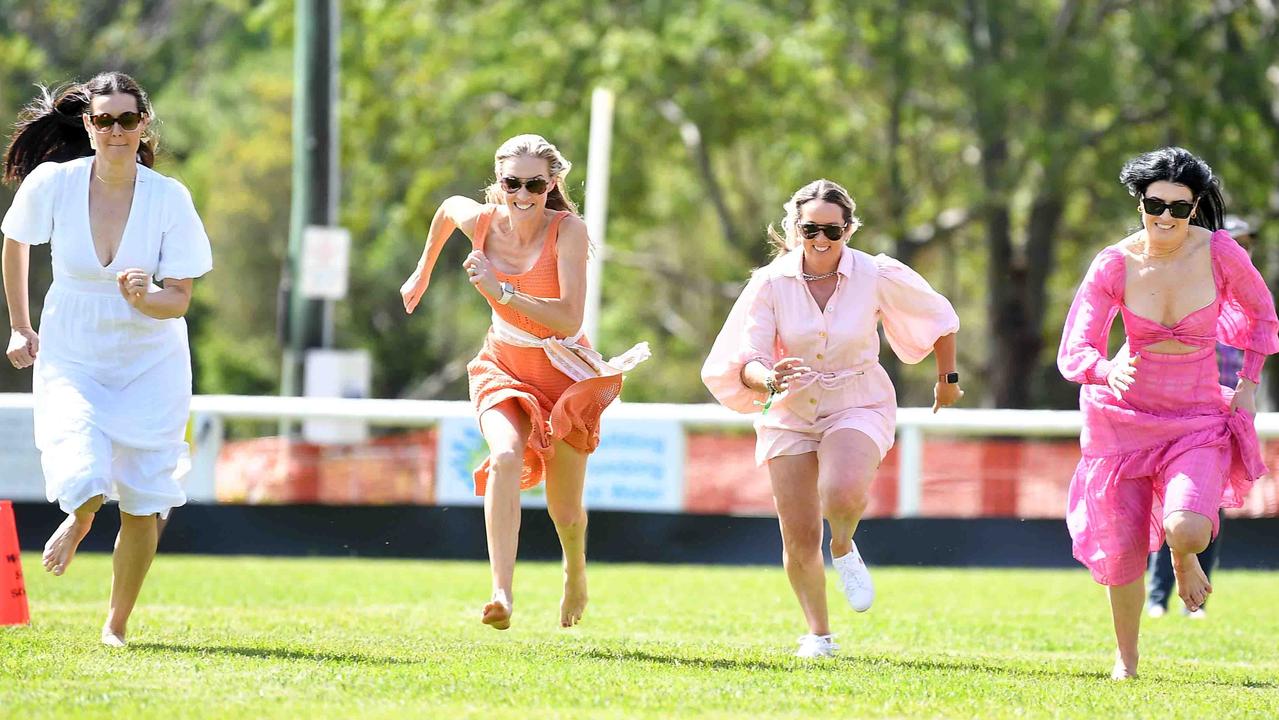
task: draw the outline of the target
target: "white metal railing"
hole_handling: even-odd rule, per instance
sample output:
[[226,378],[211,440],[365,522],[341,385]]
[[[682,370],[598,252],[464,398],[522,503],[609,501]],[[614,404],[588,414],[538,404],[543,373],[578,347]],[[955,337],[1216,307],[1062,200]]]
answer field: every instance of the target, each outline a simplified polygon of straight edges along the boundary
[[[356,420],[378,426],[427,426],[446,418],[468,418],[474,416],[471,403],[463,401],[214,395],[199,395],[192,399],[191,412],[197,419],[197,464],[208,472],[198,473],[210,483],[223,436],[225,419]],[[911,517],[919,515],[922,485],[924,436],[931,433],[956,436],[1077,437],[1083,424],[1080,411],[949,408],[935,414],[928,408],[900,408],[897,414],[897,447],[899,455],[898,516]],[[714,404],[616,403],[605,412],[606,417],[642,420],[655,418],[673,420],[687,426],[749,427],[755,416],[736,413]],[[1260,413],[1255,423],[1261,438],[1279,438],[1279,413]],[[0,394],[0,410],[31,410],[32,402],[30,394]],[[187,488],[193,498],[213,498],[212,486]]]

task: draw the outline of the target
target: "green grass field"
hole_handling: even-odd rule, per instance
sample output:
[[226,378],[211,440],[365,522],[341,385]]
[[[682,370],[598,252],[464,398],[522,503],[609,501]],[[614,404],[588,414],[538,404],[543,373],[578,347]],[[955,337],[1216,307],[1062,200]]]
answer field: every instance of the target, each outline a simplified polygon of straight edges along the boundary
[[879,591],[875,608],[857,616],[832,593],[833,623],[844,653],[836,660],[802,661],[789,656],[803,625],[781,568],[596,565],[591,572],[592,602],[582,626],[569,631],[557,628],[558,567],[529,563],[518,567],[515,626],[504,633],[480,625],[478,609],[487,592],[487,569],[483,564],[376,560],[159,557],[130,629],[130,648],[112,651],[97,644],[111,569],[107,555],[81,555],[62,579],[39,572],[37,555],[23,555],[35,621],[29,628],[0,628],[0,717],[670,717],[1279,717],[1279,574],[1221,572],[1207,621],[1186,620],[1177,613],[1144,624],[1142,679],[1122,684],[1108,680],[1111,640],[1104,595],[1083,571],[1015,571],[873,568]]

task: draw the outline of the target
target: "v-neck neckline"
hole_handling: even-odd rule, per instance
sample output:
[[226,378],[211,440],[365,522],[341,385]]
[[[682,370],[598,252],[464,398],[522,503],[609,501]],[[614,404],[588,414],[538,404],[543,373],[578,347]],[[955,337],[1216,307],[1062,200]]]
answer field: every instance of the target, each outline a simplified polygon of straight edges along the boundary
[[96,157],[91,157],[86,165],[87,170],[83,196],[86,224],[89,230],[89,245],[94,260],[100,270],[110,270],[119,258],[124,247],[136,209],[141,179],[142,166],[136,165],[133,189],[129,205],[128,215],[122,228],[119,241],[111,258],[107,263],[103,264],[97,253],[97,247],[95,242],[90,197]]

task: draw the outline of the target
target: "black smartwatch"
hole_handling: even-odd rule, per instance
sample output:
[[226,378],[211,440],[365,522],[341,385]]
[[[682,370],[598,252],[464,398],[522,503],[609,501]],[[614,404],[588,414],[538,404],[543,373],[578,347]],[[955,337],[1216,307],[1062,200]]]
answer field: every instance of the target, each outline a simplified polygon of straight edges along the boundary
[[959,384],[959,372],[951,372],[938,375],[939,382],[943,382],[947,384]]

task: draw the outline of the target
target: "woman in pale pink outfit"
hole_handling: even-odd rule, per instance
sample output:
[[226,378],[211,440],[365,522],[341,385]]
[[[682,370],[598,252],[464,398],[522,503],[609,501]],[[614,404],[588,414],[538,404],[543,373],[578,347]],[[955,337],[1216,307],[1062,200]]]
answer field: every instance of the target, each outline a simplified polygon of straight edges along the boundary
[[[1245,251],[1222,229],[1224,207],[1219,182],[1208,165],[1182,148],[1165,148],[1133,158],[1124,167],[1119,178],[1137,199],[1143,228],[1097,255],[1078,291],[1065,324],[1057,363],[1065,378],[1083,384],[1079,402],[1083,412],[1082,457],[1069,488],[1068,523],[1075,557],[1089,568],[1096,582],[1108,586],[1118,650],[1112,677],[1122,679],[1136,676],[1146,559],[1167,537],[1180,596],[1191,612],[1213,591],[1196,557],[1218,531],[1218,507],[1239,507],[1254,480],[1265,472],[1254,427],[1256,387],[1264,357],[1279,350],[1279,327],[1271,295]],[[1215,354],[1216,341],[1245,350],[1245,360],[1235,390],[1219,386]],[[1108,359],[1107,339],[1116,314],[1122,315],[1127,341],[1113,359]]]
[[845,594],[854,610],[865,611],[873,603],[873,584],[852,538],[868,500],[868,487],[894,439],[896,396],[888,375],[879,363],[878,323],[882,320],[888,341],[903,362],[918,363],[935,350],[939,377],[934,408],[953,405],[962,395],[955,370],[955,334],[960,324],[951,304],[910,268],[885,255],[871,256],[845,245],[858,226],[854,202],[843,187],[825,179],[801,187],[785,206],[784,237],[769,229],[780,255],[769,265],[756,271],[734,307],[702,369],[702,379],[720,403],[742,413],[758,412],[756,460],[768,466],[782,534],[785,570],[807,620],[809,633],[800,638],[799,657],[831,656],[837,649],[829,630],[822,549],[823,516],[831,525],[830,551]]

